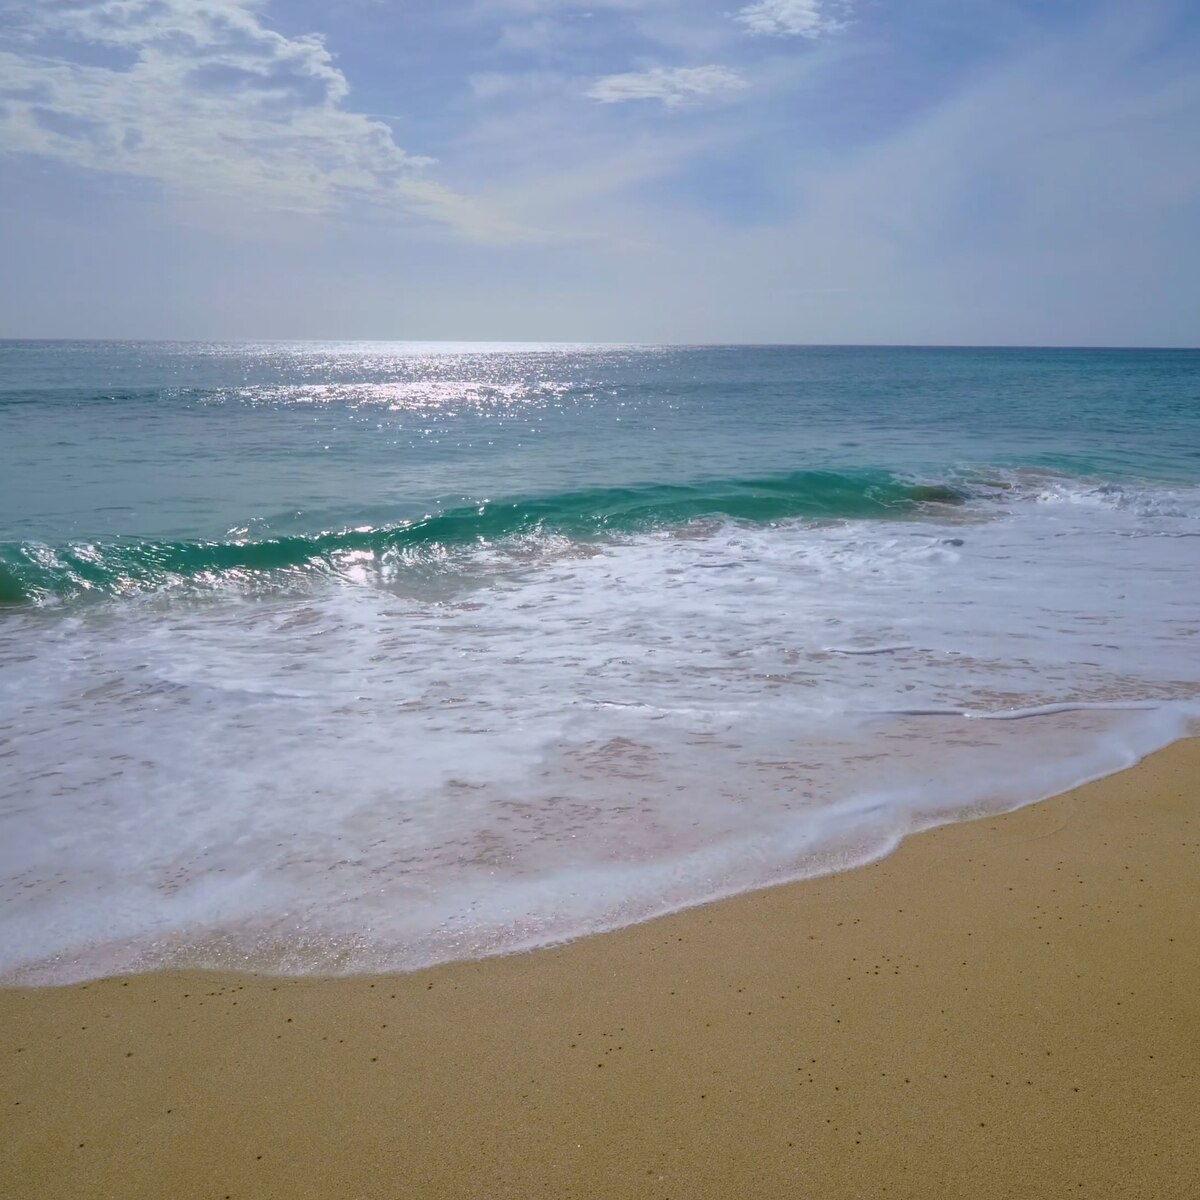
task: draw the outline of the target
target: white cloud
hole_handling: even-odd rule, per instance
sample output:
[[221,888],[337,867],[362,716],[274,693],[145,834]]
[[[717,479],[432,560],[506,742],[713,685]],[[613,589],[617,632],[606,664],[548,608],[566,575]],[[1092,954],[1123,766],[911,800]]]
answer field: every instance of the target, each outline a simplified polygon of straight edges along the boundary
[[[318,34],[286,37],[263,23],[264,0],[46,0],[25,10],[25,24],[12,26],[12,49],[0,53],[0,151],[32,153],[87,168],[153,180],[192,202],[205,195],[232,198],[252,206],[306,213],[332,212],[354,198],[428,217],[480,236],[502,236],[472,204],[426,176],[431,160],[409,154],[395,143],[389,126],[346,107],[350,85]],[[56,57],[36,51],[50,44],[61,51]],[[83,54],[60,53],[78,43]]]
[[589,19],[595,12],[605,10],[628,11],[633,12],[662,6],[665,0],[476,0],[474,7],[476,12],[485,15],[499,14],[524,16],[539,15],[549,13],[575,13]]
[[844,27],[844,21],[830,13],[830,8],[835,7],[844,12],[847,5],[837,0],[790,0],[760,0],[741,9],[735,18],[754,34],[784,37],[795,36],[815,39]]
[[745,80],[733,70],[718,64],[687,68],[654,68],[646,71],[617,74],[599,79],[585,94],[602,103],[615,103],[644,100],[660,100],[666,107],[677,108],[708,96],[739,91],[748,86]]
[[561,90],[567,83],[566,77],[555,72],[536,71],[519,73],[485,72],[469,76],[468,81],[472,94],[478,99],[489,102],[502,99],[538,97],[550,92]]

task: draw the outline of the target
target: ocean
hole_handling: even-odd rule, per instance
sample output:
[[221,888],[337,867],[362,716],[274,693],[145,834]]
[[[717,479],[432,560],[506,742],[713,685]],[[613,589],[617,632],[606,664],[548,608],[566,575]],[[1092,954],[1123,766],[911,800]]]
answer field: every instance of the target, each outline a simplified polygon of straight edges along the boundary
[[216,344],[0,342],[0,979],[50,983],[170,965],[327,974],[402,968],[545,945],[772,883],[839,870],[889,853],[907,833],[948,821],[1009,810],[1118,769],[1195,729],[1200,718],[1200,352],[335,343]]

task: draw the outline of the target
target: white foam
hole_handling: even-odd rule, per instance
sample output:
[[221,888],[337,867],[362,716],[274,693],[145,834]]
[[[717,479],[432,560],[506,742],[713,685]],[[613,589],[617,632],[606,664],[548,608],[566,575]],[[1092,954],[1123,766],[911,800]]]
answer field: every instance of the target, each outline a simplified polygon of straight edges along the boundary
[[840,654],[852,656],[867,656],[879,654],[892,654],[915,649],[913,645],[905,643],[894,645],[858,647],[848,646],[832,646],[826,648],[829,653]]
[[169,962],[307,971],[397,968],[548,943],[766,883],[837,868],[885,854],[905,833],[967,812],[1002,811],[1120,768],[1185,733],[1200,714],[1200,657],[1184,652],[1200,632],[1200,562],[1180,536],[1196,529],[1196,492],[1113,503],[1060,503],[1035,490],[1003,496],[1002,516],[984,508],[935,522],[713,527],[684,536],[645,535],[591,554],[480,552],[473,578],[450,577],[420,595],[342,582],[310,596],[86,605],[73,614],[7,613],[0,633],[0,973],[41,983]]

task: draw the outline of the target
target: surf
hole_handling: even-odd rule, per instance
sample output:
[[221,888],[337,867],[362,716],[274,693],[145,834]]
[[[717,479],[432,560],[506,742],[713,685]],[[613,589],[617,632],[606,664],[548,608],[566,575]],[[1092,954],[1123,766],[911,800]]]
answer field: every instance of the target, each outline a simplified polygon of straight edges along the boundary
[[0,545],[0,603],[17,604],[68,600],[88,595],[113,597],[173,588],[207,589],[223,585],[342,573],[352,564],[355,569],[474,546],[534,537],[557,537],[585,541],[682,526],[707,518],[762,525],[785,520],[894,518],[930,505],[961,505],[968,493],[951,482],[920,482],[882,470],[806,471],[771,477],[715,480],[686,485],[656,483],[637,487],[601,488],[462,506],[389,526],[352,528],[315,534],[256,539],[237,537],[224,540],[158,540],[120,539],[52,545],[27,541]]

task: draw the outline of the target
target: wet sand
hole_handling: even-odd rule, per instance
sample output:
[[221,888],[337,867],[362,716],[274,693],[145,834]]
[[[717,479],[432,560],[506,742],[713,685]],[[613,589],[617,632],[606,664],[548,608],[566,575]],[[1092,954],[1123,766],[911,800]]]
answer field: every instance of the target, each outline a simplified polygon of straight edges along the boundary
[[1133,770],[1008,816],[949,827],[915,837],[883,863],[826,879],[767,890],[552,950],[392,977],[302,981],[199,973],[163,973],[65,988],[0,992],[0,1195],[15,1197],[359,1198],[364,1197],[815,1197],[1142,1197],[1164,1200],[1200,1195],[1200,740],[1173,746]]

